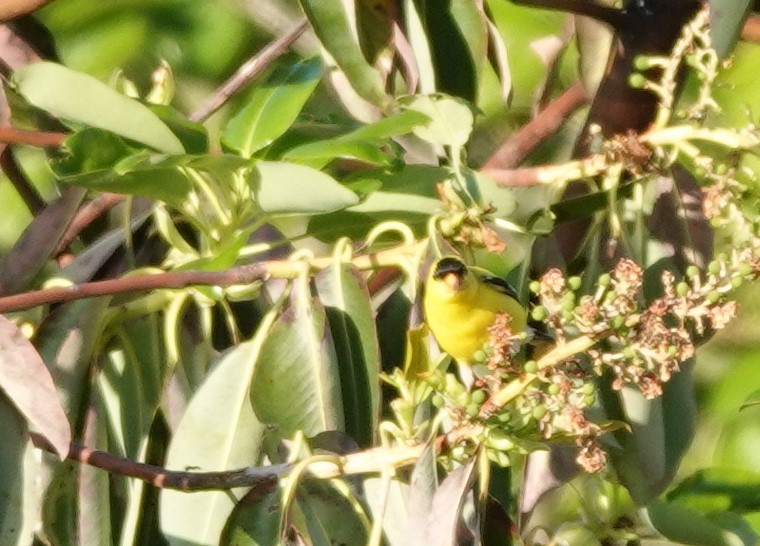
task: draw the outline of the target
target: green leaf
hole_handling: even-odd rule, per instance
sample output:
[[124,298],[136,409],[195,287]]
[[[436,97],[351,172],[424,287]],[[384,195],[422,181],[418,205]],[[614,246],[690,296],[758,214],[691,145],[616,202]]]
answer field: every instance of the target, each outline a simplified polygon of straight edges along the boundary
[[430,118],[423,113],[412,110],[405,110],[374,123],[366,125],[348,133],[335,138],[306,143],[288,150],[282,157],[286,159],[296,161],[313,160],[322,160],[315,166],[321,166],[338,157],[357,159],[371,164],[384,165],[389,164],[392,158],[379,149],[388,145],[388,139],[409,133],[415,128],[428,122]]
[[334,545],[351,546],[365,546],[368,542],[369,533],[361,518],[357,515],[356,511],[359,504],[351,502],[327,481],[315,480],[308,480],[301,483],[296,494],[296,509],[301,511],[304,528],[297,529],[304,536],[309,538],[308,543],[318,546],[330,546]]
[[319,57],[311,57],[275,72],[273,76],[266,82],[257,86],[248,102],[240,112],[230,120],[222,135],[222,143],[227,149],[235,150],[245,157],[249,157],[257,151],[267,146],[284,133],[294,122],[321,79],[323,71],[322,63]]
[[341,2],[325,2],[321,0],[299,0],[300,5],[306,14],[314,30],[324,47],[344,73],[357,93],[366,100],[384,109],[388,106],[390,101],[385,92],[383,81],[378,71],[367,62],[352,30],[352,25],[348,20],[354,15],[347,13],[346,5]]
[[148,108],[164,122],[168,126],[181,142],[186,152],[190,154],[202,154],[209,151],[209,138],[207,130],[202,124],[191,121],[182,113],[169,106],[154,104],[147,104]]
[[76,132],[65,140],[62,149],[51,159],[51,167],[54,173],[60,177],[70,176],[107,169],[113,166],[132,152],[122,138],[112,132],[88,127]]
[[[253,339],[237,346],[225,354],[208,375],[191,400],[172,439],[167,456],[166,467],[184,471],[191,467],[203,471],[219,471],[257,465],[265,429],[254,414],[249,401],[249,390],[251,378],[261,356],[262,344],[267,338],[276,313],[270,312],[263,321]],[[184,492],[161,490],[160,522],[161,528],[171,545],[217,545],[229,514],[234,507],[240,492],[219,491],[188,494]]]
[[380,406],[379,363],[379,348],[369,293],[360,272],[349,264],[334,263],[315,278],[319,298],[325,307],[339,367],[341,389],[346,419],[346,432],[363,448],[371,445],[379,417]]
[[669,492],[667,497],[670,502],[677,502],[703,512],[714,511],[718,508],[738,512],[752,512],[760,510],[760,473],[738,468],[714,467],[697,471],[685,479],[675,488]]
[[645,513],[654,528],[668,539],[678,543],[693,544],[704,546],[743,546],[744,542],[737,535],[695,511],[678,505],[656,500],[647,505]]
[[327,430],[344,430],[344,411],[341,398],[340,374],[333,344],[327,325],[325,310],[311,295],[307,279],[300,278],[295,281],[289,306],[278,319],[262,347],[260,357],[254,373],[251,389],[251,398],[255,412],[262,422],[276,425],[278,436],[286,438],[291,436],[297,431],[303,431],[308,437]]
[[253,489],[238,502],[228,520],[220,540],[220,546],[269,546],[278,543],[279,523],[281,506],[279,489],[274,482],[271,488],[257,487]]
[[283,162],[257,161],[251,180],[259,207],[265,212],[271,214],[294,213],[301,214],[329,212],[357,204],[358,197],[327,174],[305,166]]
[[58,117],[109,131],[166,153],[179,154],[185,151],[180,141],[172,132],[150,109],[136,101],[118,93],[91,76],[77,72],[58,64],[49,62],[31,63],[14,72],[12,82],[20,94],[33,105]]
[[710,10],[710,29],[711,45],[717,52],[720,58],[724,58],[731,53],[739,37],[745,21],[752,7],[752,0],[709,0]]
[[28,520],[35,520],[39,507],[28,503],[34,501],[29,496],[33,489],[25,486],[24,459],[26,446],[28,442],[28,430],[25,422],[17,410],[2,391],[0,391],[0,448],[0,466],[3,470],[0,474],[0,543],[12,545],[19,544],[31,544],[33,527],[36,522]]
[[430,123],[414,128],[414,134],[429,143],[456,147],[460,147],[467,143],[473,128],[474,118],[473,112],[469,104],[460,99],[439,95],[426,96],[422,95],[417,95],[403,102],[406,108],[424,114],[430,118]]

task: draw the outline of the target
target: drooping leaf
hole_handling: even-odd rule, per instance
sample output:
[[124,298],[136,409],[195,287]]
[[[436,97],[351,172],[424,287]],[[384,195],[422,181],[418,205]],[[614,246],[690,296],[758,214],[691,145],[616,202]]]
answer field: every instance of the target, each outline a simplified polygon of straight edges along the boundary
[[54,155],[51,161],[51,167],[57,176],[64,177],[111,168],[132,152],[122,138],[112,132],[95,128],[87,127],[66,138],[61,151]]
[[166,153],[179,154],[185,151],[180,141],[172,132],[150,109],[136,101],[118,93],[91,76],[77,72],[58,64],[49,62],[41,62],[29,64],[14,72],[12,82],[22,96],[33,105],[58,117],[109,131]]
[[149,104],[148,107],[161,121],[167,125],[181,142],[185,150],[189,154],[202,154],[209,151],[209,136],[207,130],[201,123],[197,123],[189,120],[180,112],[169,106],[154,104]]
[[39,354],[31,343],[22,333],[14,323],[0,314],[0,387],[8,398],[28,421],[36,429],[53,445],[59,457],[63,459],[68,455],[71,439],[71,428],[62,407],[49,371]]
[[[260,363],[262,345],[268,336],[275,314],[270,312],[251,341],[239,345],[224,355],[193,396],[172,439],[167,456],[166,467],[179,470],[194,468],[204,471],[218,471],[254,465],[258,463],[265,428],[254,415],[249,399],[249,386],[254,370]],[[200,544],[214,546],[218,543],[227,518],[235,505],[237,492],[206,492],[190,494],[164,489],[161,493],[160,521],[161,529],[172,545]]]
[[246,105],[236,116],[231,119],[222,136],[222,143],[229,149],[236,151],[245,157],[249,157],[254,153],[268,145],[285,132],[294,122],[321,79],[323,71],[322,63],[319,57],[312,57],[300,61],[277,72],[266,82],[257,86]]
[[356,194],[340,184],[330,176],[319,171],[305,166],[285,162],[257,161],[251,181],[258,205],[264,212],[272,214],[291,213],[326,213],[356,204],[358,200]]
[[281,492],[273,480],[271,488],[261,487],[254,488],[237,503],[225,527],[220,540],[220,546],[266,546],[277,543],[278,539],[281,505],[280,498]]
[[299,488],[296,494],[296,504],[303,517],[304,527],[297,530],[304,536],[309,538],[309,542],[315,546],[329,546],[339,544],[343,546],[363,546],[367,544],[369,533],[361,518],[356,514],[357,504],[352,503],[327,481],[311,480],[299,484]]
[[28,431],[25,421],[4,393],[0,391],[0,436],[3,440],[0,444],[0,466],[3,470],[0,474],[0,543],[11,545],[32,545],[36,517],[39,507],[30,494],[34,491],[34,487],[30,488],[25,484],[25,478],[29,478],[25,473],[25,453],[28,442]]
[[352,86],[361,97],[383,109],[388,105],[389,99],[385,92],[383,82],[378,71],[368,63],[352,30],[353,25],[348,20],[355,16],[347,11],[347,5],[340,2],[324,2],[320,0],[300,0],[299,2],[323,46],[335,60],[337,64],[345,74]]
[[255,370],[251,387],[251,398],[256,415],[262,422],[276,426],[279,437],[290,437],[298,430],[310,437],[327,430],[344,430],[344,410],[341,398],[340,374],[324,308],[318,301],[312,298],[306,278],[299,278],[295,283],[291,296],[291,303],[276,322],[262,347],[260,357]]
[[721,510],[729,510],[737,512],[752,512],[760,510],[760,473],[740,468],[718,467],[712,467],[697,471],[678,484],[667,496],[669,501],[688,506],[703,513]]
[[353,266],[335,263],[330,267],[324,270],[316,277],[316,285],[321,302],[325,307],[339,367],[342,397],[346,422],[346,431],[360,446],[367,447],[371,444],[379,417],[380,405],[380,387],[378,378],[380,371],[378,340],[368,290],[358,270]]
[[678,543],[695,544],[714,546],[744,546],[745,544],[738,535],[700,513],[683,506],[656,500],[647,506],[645,512],[653,527],[668,539]]
[[477,475],[475,462],[477,458],[473,458],[470,462],[456,469],[449,473],[435,493],[427,520],[426,544],[433,546],[452,546],[456,545],[457,529],[466,495],[471,489]]
[[746,18],[752,7],[752,0],[709,0],[710,10],[710,29],[711,45],[722,59],[731,53],[739,37]]
[[435,495],[438,488],[438,474],[433,443],[428,443],[415,464],[410,480],[407,500],[408,526],[404,529],[405,533],[410,539],[409,543],[424,543],[428,541],[429,522]]

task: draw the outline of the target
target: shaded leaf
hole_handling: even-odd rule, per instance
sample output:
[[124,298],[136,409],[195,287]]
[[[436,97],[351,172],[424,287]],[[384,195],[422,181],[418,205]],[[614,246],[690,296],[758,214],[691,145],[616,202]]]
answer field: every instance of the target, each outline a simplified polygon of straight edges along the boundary
[[475,462],[477,458],[473,458],[470,462],[450,472],[441,484],[434,495],[430,513],[427,519],[427,530],[424,543],[433,546],[455,546],[457,538],[457,529],[463,504],[466,496],[473,486],[477,474]]
[[438,485],[437,465],[434,444],[429,442],[414,465],[410,481],[407,500],[408,525],[405,529],[405,534],[408,538],[408,544],[425,544],[429,538],[428,533],[429,518],[432,510],[434,499]]
[[270,144],[287,130],[295,120],[321,79],[323,71],[322,63],[319,57],[311,57],[279,70],[266,82],[257,86],[245,107],[230,120],[222,136],[222,144],[230,149],[235,150],[245,157],[249,157],[254,153]]
[[277,543],[278,539],[280,512],[282,508],[280,500],[280,491],[274,480],[270,486],[257,487],[248,492],[236,505],[226,524],[220,540],[220,546],[269,546]]
[[379,348],[369,293],[360,272],[353,265],[335,263],[318,274],[315,280],[320,299],[325,308],[339,368],[342,398],[346,420],[346,432],[361,446],[366,447],[371,445],[379,418],[380,406],[380,387],[378,378],[380,371]]
[[358,504],[353,504],[327,481],[315,480],[308,480],[301,483],[296,494],[296,509],[300,511],[305,525],[297,530],[304,536],[308,538],[310,543],[316,546],[330,546],[334,545],[349,546],[365,546],[368,540],[369,532],[356,512]]
[[59,457],[63,459],[68,455],[71,438],[71,431],[68,420],[59,400],[51,375],[39,354],[31,343],[11,321],[0,314],[0,387],[31,425],[43,435],[54,447]]
[[709,0],[710,10],[710,30],[711,44],[721,58],[728,56],[733,49],[739,37],[746,18],[752,8],[752,0]]
[[106,130],[167,153],[178,154],[185,151],[180,141],[172,132],[150,109],[136,101],[118,93],[91,76],[72,70],[59,64],[48,62],[40,62],[27,65],[14,72],[12,82],[22,96],[35,106],[61,118]]
[[760,511],[760,473],[738,468],[720,467],[714,467],[697,471],[683,481],[667,495],[669,501],[685,505],[702,512],[710,512],[720,510],[729,510],[737,512],[747,512]]
[[382,108],[387,107],[389,100],[384,89],[384,84],[380,75],[366,60],[362,51],[352,31],[353,24],[348,21],[354,14],[349,14],[346,9],[347,5],[340,2],[324,2],[320,0],[298,0],[323,46],[334,59],[358,94],[366,100]]
[[745,544],[738,535],[728,530],[695,511],[680,505],[655,500],[646,507],[645,513],[653,527],[668,539],[676,542],[690,544],[697,544],[705,546],[740,546]]
[[307,279],[299,278],[294,285],[289,306],[278,319],[262,346],[259,361],[256,366],[251,387],[251,397],[254,409],[259,419],[264,423],[277,425],[279,437],[290,437],[298,430],[310,437],[327,430],[344,430],[344,411],[341,398],[340,374],[331,337],[327,327],[325,310],[320,303],[311,296]]

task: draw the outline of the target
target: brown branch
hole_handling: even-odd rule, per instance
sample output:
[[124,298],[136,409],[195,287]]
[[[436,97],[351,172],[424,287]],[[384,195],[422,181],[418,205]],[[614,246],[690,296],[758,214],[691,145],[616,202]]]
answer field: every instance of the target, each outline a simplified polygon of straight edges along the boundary
[[45,208],[46,204],[36,189],[31,183],[20,168],[11,148],[6,146],[0,153],[0,167],[32,215],[35,216]]
[[484,163],[483,168],[488,169],[512,169],[516,167],[542,142],[557,131],[575,110],[588,103],[588,97],[582,84],[577,82],[554,100],[533,119],[513,135]]
[[0,142],[19,144],[45,148],[53,148],[61,146],[65,140],[69,135],[65,133],[28,130],[11,127],[0,127]]
[[[277,465],[269,467],[253,467],[221,472],[188,472],[168,470],[160,466],[137,462],[133,460],[72,443],[67,458],[108,471],[113,474],[139,479],[160,488],[187,491],[230,489],[238,487],[256,487],[264,490],[273,489],[280,475],[290,469],[290,465]],[[45,437],[35,432],[30,432],[31,439],[35,447],[52,453],[56,450]]]
[[746,20],[741,33],[741,39],[748,42],[760,43],[760,15],[752,14]]
[[158,289],[178,289],[196,285],[226,286],[248,284],[264,278],[268,273],[265,263],[238,266],[222,271],[179,271],[156,274],[145,274],[126,277],[33,291],[0,298],[0,313],[25,310],[41,305],[70,301],[78,299]]
[[[324,269],[335,262],[332,257],[314,258],[311,262],[285,261],[268,261],[252,264],[241,265],[220,271],[175,271],[152,274],[143,274],[40,290],[0,297],[0,313],[26,310],[37,306],[64,302],[86,298],[160,289],[178,289],[199,285],[223,287],[248,284],[271,277],[282,278],[294,278],[303,273],[305,266],[314,270]],[[416,243],[411,245],[402,245],[378,252],[357,257],[351,262],[360,269],[375,269],[390,266],[397,266],[396,254],[417,252],[425,243]]]
[[64,251],[75,238],[87,227],[98,218],[115,206],[125,200],[125,195],[107,192],[100,195],[80,208],[63,235],[56,248],[53,255],[57,256]]
[[268,45],[253,57],[248,60],[197,109],[189,115],[189,120],[197,122],[205,120],[220,108],[232,95],[238,91],[275,60],[286,52],[291,45],[304,33],[308,26],[307,18],[303,18],[295,27],[279,38]]

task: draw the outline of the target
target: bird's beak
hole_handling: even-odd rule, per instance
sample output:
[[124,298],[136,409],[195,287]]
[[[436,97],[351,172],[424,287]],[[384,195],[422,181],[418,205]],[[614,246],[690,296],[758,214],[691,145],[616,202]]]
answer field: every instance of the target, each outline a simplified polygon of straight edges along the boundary
[[457,291],[461,289],[463,279],[462,276],[458,275],[455,273],[447,273],[443,278],[444,283],[452,290]]

